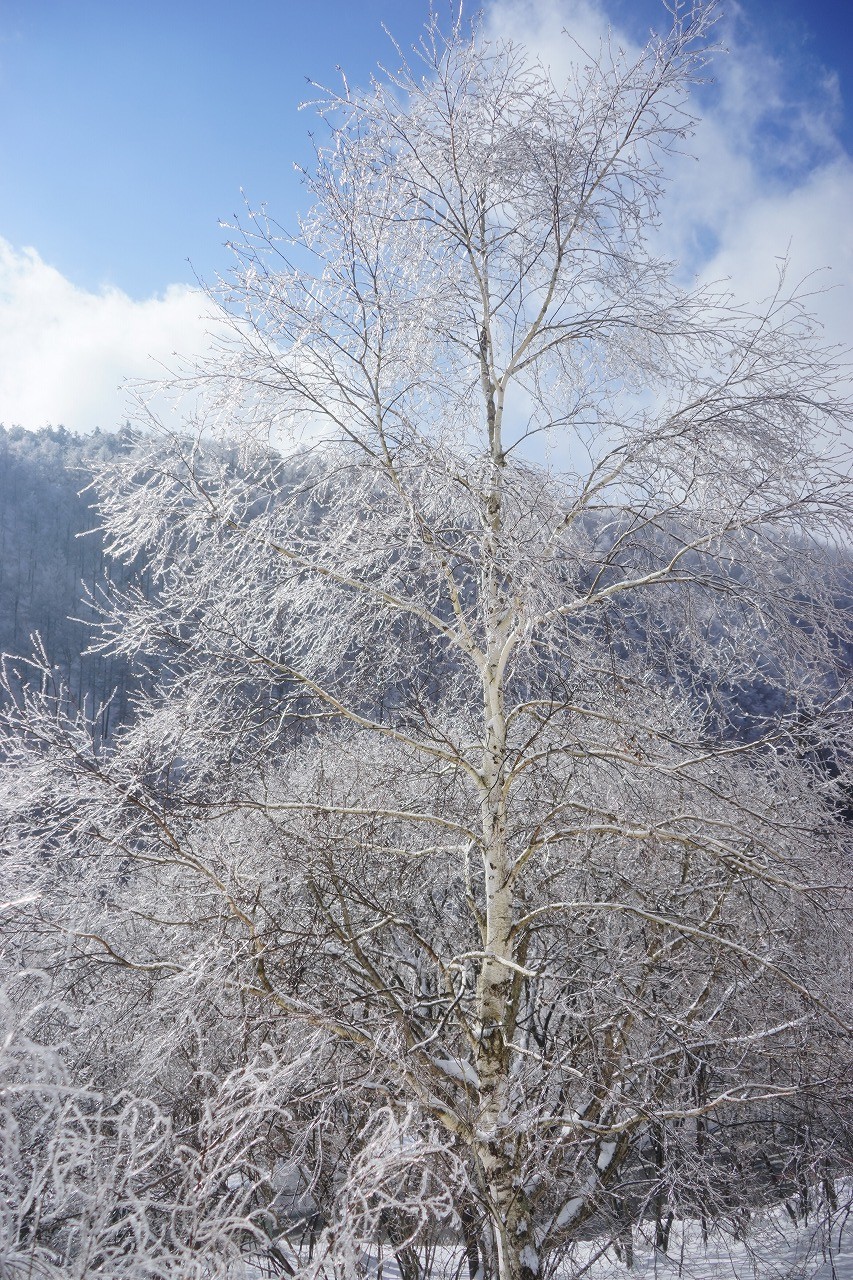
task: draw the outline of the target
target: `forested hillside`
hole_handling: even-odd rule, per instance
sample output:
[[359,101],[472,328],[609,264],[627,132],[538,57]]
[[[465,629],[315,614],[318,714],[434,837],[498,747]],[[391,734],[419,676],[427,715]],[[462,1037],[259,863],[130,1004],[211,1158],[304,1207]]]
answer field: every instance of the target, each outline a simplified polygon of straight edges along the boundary
[[[133,685],[128,659],[90,651],[97,615],[93,605],[106,603],[114,586],[124,584],[129,572],[120,561],[106,561],[93,494],[87,491],[93,462],[117,456],[129,447],[126,433],[76,435],[60,427],[33,432],[0,426],[0,652],[25,659],[39,641],[75,701],[93,710],[104,707],[99,723],[105,734],[128,714],[128,697]],[[15,666],[23,678],[26,668],[19,661]]]
[[[147,598],[152,591],[151,574],[143,559],[132,565],[105,553],[98,502],[109,493],[90,487],[96,465],[129,455],[135,447],[131,431],[77,435],[60,426],[33,432],[0,426],[0,652],[12,658],[20,678],[26,678],[26,660],[39,644],[75,704],[93,711],[102,707],[101,732],[108,734],[129,717],[131,694],[143,678],[142,666],[125,652],[104,651],[99,625],[117,591],[133,582]],[[618,606],[612,620],[625,654],[642,647],[662,673],[667,667],[675,684],[692,687],[694,701],[713,707],[728,736],[749,739],[768,715],[791,713],[782,700],[774,672],[762,670],[761,656],[747,677],[711,681],[707,672],[691,669],[688,652],[680,653],[679,636],[666,634],[658,616],[618,618]],[[827,689],[839,690],[853,663],[848,647],[826,666]],[[819,629],[820,618],[800,598],[795,607]],[[206,451],[211,460],[218,451],[209,442]],[[853,580],[849,569],[839,574],[842,580]],[[843,597],[836,603],[849,610]]]

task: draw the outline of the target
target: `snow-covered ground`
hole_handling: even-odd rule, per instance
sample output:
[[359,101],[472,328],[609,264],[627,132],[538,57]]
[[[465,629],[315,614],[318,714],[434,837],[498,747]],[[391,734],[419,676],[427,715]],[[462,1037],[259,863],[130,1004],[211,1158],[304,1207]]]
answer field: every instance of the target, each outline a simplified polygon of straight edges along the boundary
[[[674,1224],[667,1254],[658,1251],[636,1231],[633,1263],[630,1269],[611,1247],[603,1250],[601,1242],[591,1241],[577,1253],[572,1266],[560,1270],[553,1280],[684,1280],[853,1280],[853,1187],[840,1187],[839,1204],[848,1206],[837,1212],[830,1224],[814,1221],[795,1224],[783,1207],[752,1218],[746,1241],[720,1235],[704,1244],[698,1223]],[[457,1250],[439,1249],[431,1280],[464,1280],[468,1272]],[[382,1280],[400,1280],[400,1272],[389,1250],[388,1255],[363,1258],[365,1280],[380,1276]]]
[[[604,1280],[621,1275],[627,1280],[752,1280],[853,1280],[853,1217],[848,1210],[838,1213],[831,1225],[812,1223],[795,1225],[781,1209],[751,1224],[747,1241],[719,1237],[704,1244],[697,1224],[687,1223],[682,1230],[674,1226],[667,1254],[662,1254],[635,1237],[634,1264],[630,1270],[614,1261],[612,1251],[592,1264],[585,1275],[589,1280]],[[594,1255],[591,1250],[586,1260],[590,1261]]]

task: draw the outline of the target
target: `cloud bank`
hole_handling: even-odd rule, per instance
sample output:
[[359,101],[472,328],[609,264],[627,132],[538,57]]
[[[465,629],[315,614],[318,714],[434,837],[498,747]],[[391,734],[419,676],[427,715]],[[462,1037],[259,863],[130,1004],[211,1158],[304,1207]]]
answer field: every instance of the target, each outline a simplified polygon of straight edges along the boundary
[[210,320],[203,294],[185,285],[171,285],[163,295],[139,301],[112,287],[94,293],[78,288],[30,248],[18,250],[0,238],[0,423],[35,428],[51,423],[79,431],[117,428],[127,415],[126,395],[121,388],[125,379],[156,377],[159,368],[172,362],[173,353],[196,354],[207,349]]

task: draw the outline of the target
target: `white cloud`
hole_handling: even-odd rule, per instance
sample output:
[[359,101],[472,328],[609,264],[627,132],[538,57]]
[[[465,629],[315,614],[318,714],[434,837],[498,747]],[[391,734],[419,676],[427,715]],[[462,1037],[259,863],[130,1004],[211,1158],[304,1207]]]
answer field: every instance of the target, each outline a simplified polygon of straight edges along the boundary
[[[576,0],[572,3],[563,3],[559,0],[496,0],[488,9],[487,31],[493,38],[511,40],[529,49],[549,70],[554,81],[559,83],[569,75],[572,67],[584,60],[581,51],[592,56],[597,55],[602,41],[608,37],[608,20],[604,9],[593,0]],[[638,47],[619,32],[619,45],[627,52],[639,52]]]
[[[662,205],[658,250],[681,264],[685,278],[729,279],[736,298],[747,304],[761,302],[775,286],[779,258],[790,255],[789,284],[827,268],[813,286],[830,290],[813,300],[813,309],[826,328],[826,339],[849,347],[853,341],[850,318],[853,300],[853,159],[840,145],[836,131],[841,106],[836,76],[807,79],[795,63],[788,64],[761,45],[749,31],[736,4],[719,34],[728,51],[711,63],[716,85],[703,91],[699,125],[689,147],[691,155],[678,158],[671,165],[672,183]],[[608,31],[607,0],[497,0],[489,9],[489,33],[525,44],[550,67],[555,80],[565,74],[578,53],[564,33],[568,29],[581,45],[594,52]],[[639,51],[626,34],[615,29],[612,39],[629,53]]]
[[824,326],[827,340],[849,347],[851,343],[851,304],[853,300],[853,228],[849,216],[853,203],[853,162],[848,158],[841,158],[811,173],[807,180],[785,192],[756,196],[743,207],[739,218],[731,224],[713,257],[705,266],[705,274],[712,278],[729,278],[738,296],[749,301],[767,298],[775,285],[779,258],[789,257],[787,284],[796,285],[804,280],[806,289],[815,292],[808,305]]
[[779,259],[789,258],[788,284],[792,285],[814,272],[813,288],[827,290],[812,303],[831,340],[850,345],[850,306],[853,299],[853,229],[848,212],[853,205],[853,159],[841,146],[836,131],[839,108],[837,79],[829,75],[809,82],[754,41],[741,38],[737,21],[725,32],[729,52],[716,61],[717,86],[697,129],[692,148],[695,159],[682,161],[676,168],[671,196],[664,206],[663,241],[665,248],[705,279],[728,278],[737,297],[747,303],[763,300],[776,284]]
[[80,431],[118,426],[127,415],[126,394],[120,389],[124,379],[156,377],[159,365],[171,363],[174,351],[186,355],[201,353],[209,345],[207,334],[210,324],[202,292],[183,285],[171,285],[163,295],[139,301],[112,287],[95,293],[78,288],[30,248],[18,250],[0,238],[0,422],[35,428],[52,422]]

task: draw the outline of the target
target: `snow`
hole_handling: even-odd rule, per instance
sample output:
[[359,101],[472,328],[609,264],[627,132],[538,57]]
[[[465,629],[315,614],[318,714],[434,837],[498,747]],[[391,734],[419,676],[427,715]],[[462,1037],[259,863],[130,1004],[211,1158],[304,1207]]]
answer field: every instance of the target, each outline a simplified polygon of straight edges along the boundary
[[[781,1213],[771,1215],[751,1233],[747,1242],[721,1238],[704,1246],[698,1224],[689,1224],[681,1232],[674,1225],[668,1253],[664,1255],[649,1245],[644,1248],[635,1241],[634,1265],[630,1270],[613,1258],[611,1250],[585,1273],[589,1280],[616,1280],[621,1275],[627,1280],[747,1280],[753,1276],[758,1280],[853,1280],[853,1221],[845,1215],[834,1223],[830,1232],[815,1224],[796,1227]],[[585,1246],[591,1259],[597,1250],[594,1242]]]
[[[853,1185],[838,1184],[838,1203],[843,1206],[830,1223],[816,1220],[794,1224],[782,1205],[755,1217],[750,1221],[746,1241],[719,1234],[704,1244],[698,1222],[673,1223],[667,1255],[654,1248],[652,1239],[644,1240],[641,1232],[634,1232],[634,1261],[630,1270],[616,1258],[612,1247],[597,1261],[593,1261],[601,1249],[602,1241],[585,1242],[578,1270],[586,1263],[592,1263],[584,1275],[589,1280],[690,1280],[853,1280]],[[561,1280],[569,1280],[569,1272],[558,1273]]]
[[617,1146],[615,1141],[601,1143],[600,1153],[597,1162],[597,1168],[602,1171],[606,1169],[610,1163]]
[[444,1057],[433,1059],[434,1065],[450,1078],[458,1080],[463,1083],[476,1087],[479,1083],[478,1075],[472,1064],[462,1059],[452,1059]]
[[539,1261],[534,1250],[530,1246],[526,1246],[522,1251],[521,1256],[521,1261],[533,1274],[539,1274]]
[[[673,1224],[668,1254],[663,1254],[636,1231],[634,1237],[634,1260],[631,1268],[616,1257],[613,1246],[604,1249],[602,1240],[591,1240],[580,1246],[571,1266],[566,1265],[553,1274],[553,1280],[570,1280],[580,1273],[587,1280],[853,1280],[853,1208],[848,1207],[838,1213],[830,1225],[814,1222],[794,1225],[783,1208],[767,1212],[761,1219],[751,1221],[747,1242],[722,1235],[703,1244],[699,1223]],[[459,1249],[444,1245],[435,1250],[430,1280],[456,1280],[460,1274],[467,1274]],[[373,1251],[365,1250],[363,1261],[366,1280],[376,1276],[380,1262],[382,1280],[401,1280],[401,1273],[390,1249],[380,1257]],[[244,1280],[259,1280],[266,1272],[247,1267]],[[846,1203],[853,1188],[847,1187],[839,1202]],[[524,1260],[533,1270],[537,1261],[532,1255]]]

